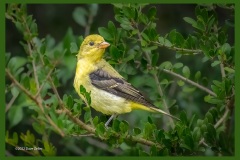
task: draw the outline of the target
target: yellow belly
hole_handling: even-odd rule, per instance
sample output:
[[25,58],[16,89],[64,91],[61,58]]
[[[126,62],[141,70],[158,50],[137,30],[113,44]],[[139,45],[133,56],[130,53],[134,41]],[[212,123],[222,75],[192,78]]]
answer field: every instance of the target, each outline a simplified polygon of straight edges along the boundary
[[[77,65],[75,78],[74,81],[74,85],[75,89],[81,98],[83,99],[83,97],[80,93],[80,85],[82,85],[86,88],[87,92],[91,92],[91,107],[98,111],[108,115],[117,114],[121,114],[125,113],[130,112],[132,111],[131,106],[131,102],[126,101],[123,97],[116,96],[103,90],[97,88],[92,85],[89,78],[89,74],[88,71],[90,71],[95,70],[94,66],[89,64],[84,64],[85,62],[78,61]],[[85,66],[85,68],[82,67]]]

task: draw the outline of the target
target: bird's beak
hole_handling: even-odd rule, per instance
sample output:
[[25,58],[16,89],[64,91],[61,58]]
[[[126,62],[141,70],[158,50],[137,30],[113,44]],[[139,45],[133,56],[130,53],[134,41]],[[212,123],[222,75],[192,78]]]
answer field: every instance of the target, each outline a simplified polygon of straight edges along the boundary
[[105,42],[100,43],[98,47],[102,49],[104,49],[108,47],[109,45],[110,47],[110,44],[104,41]]

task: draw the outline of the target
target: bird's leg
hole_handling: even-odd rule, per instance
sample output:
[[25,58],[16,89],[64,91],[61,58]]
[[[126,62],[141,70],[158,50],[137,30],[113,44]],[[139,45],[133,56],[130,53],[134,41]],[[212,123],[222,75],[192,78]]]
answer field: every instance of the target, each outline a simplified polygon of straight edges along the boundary
[[114,114],[107,120],[106,124],[105,122],[105,126],[107,129],[109,124],[112,120],[113,119],[118,115]]

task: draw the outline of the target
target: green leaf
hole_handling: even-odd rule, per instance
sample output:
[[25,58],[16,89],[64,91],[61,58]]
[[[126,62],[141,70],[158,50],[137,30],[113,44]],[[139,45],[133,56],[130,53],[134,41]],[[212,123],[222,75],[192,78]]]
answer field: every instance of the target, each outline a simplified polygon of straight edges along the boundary
[[90,93],[87,92],[83,85],[80,85],[80,92],[86,99],[88,104],[91,105],[91,100]]
[[170,70],[172,67],[172,63],[170,61],[166,61],[162,63],[159,67],[161,69],[166,69]]
[[19,89],[16,87],[12,87],[11,90],[11,94],[14,96],[12,97],[17,97],[19,94]]
[[228,148],[228,145],[229,143],[227,139],[228,136],[222,131],[219,133],[219,143],[221,147],[221,148],[226,149]]
[[141,129],[136,127],[133,129],[134,135],[139,135],[141,133]]
[[54,111],[53,113],[52,109],[50,112],[49,110],[49,114],[54,123],[57,123],[57,117],[55,113]]
[[79,51],[77,44],[73,42],[70,44],[71,48],[70,46],[70,51],[73,55],[74,54],[78,53],[78,49]]
[[210,134],[213,139],[215,139],[216,135],[216,130],[213,125],[209,123],[207,126],[207,130],[209,134]]
[[144,14],[140,14],[138,18],[139,18],[140,22],[141,22],[146,25],[148,23],[148,19],[146,15]]
[[182,111],[180,114],[180,118],[181,122],[183,122],[185,124],[189,123],[188,122],[187,116],[185,111]]
[[144,50],[142,51],[149,52],[153,50],[155,50],[159,47],[155,46],[151,46],[149,47],[145,47],[141,48]]
[[114,119],[113,121],[112,128],[114,131],[119,132],[120,130],[119,125],[120,127],[120,121],[118,119]]
[[117,31],[115,26],[113,22],[111,21],[109,21],[108,24],[108,30],[111,35],[115,35],[115,34]]
[[149,37],[148,36],[148,35],[143,32],[142,31],[141,36],[145,39],[143,40],[150,41]]
[[46,156],[55,156],[56,154],[56,149],[50,142],[46,141],[43,142],[44,146],[44,149],[42,151],[43,155]]
[[235,70],[231,68],[227,67],[224,67],[224,70],[231,74],[234,74],[235,72]]
[[15,131],[13,134],[13,140],[14,144],[16,144],[17,145],[19,140],[18,139],[18,135]]
[[112,56],[114,60],[118,60],[121,56],[121,55],[118,49],[115,45],[111,45],[110,48],[110,52],[111,58]]
[[183,92],[188,93],[192,92],[196,90],[196,87],[187,87],[187,86],[183,88]]
[[199,119],[197,121],[197,126],[200,127],[203,125],[203,120]]
[[186,83],[184,81],[180,80],[178,80],[177,83],[180,87],[184,85]]
[[93,120],[94,127],[95,125],[96,127],[98,123],[99,121],[99,120],[98,116],[95,116]]
[[177,62],[179,63],[175,63],[173,66],[173,68],[179,69],[179,68],[183,67],[183,63]]
[[78,7],[74,9],[73,14],[73,19],[76,20],[74,21],[80,25],[80,26],[85,27],[87,24],[86,15],[87,17],[88,13],[83,7]]
[[129,24],[120,24],[120,26],[124,29],[128,31],[130,30],[134,30],[135,29],[131,26],[130,22]]
[[199,71],[197,71],[195,75],[195,80],[199,80],[199,79],[201,76],[201,72]]
[[113,40],[113,38],[111,34],[107,28],[103,27],[100,27],[99,26],[98,31],[100,34],[100,35],[104,37],[104,39],[111,41]]
[[193,137],[194,141],[198,142],[200,140],[201,136],[201,131],[199,127],[195,127],[193,131]]
[[89,9],[90,13],[92,16],[96,16],[98,12],[98,7],[99,9],[98,4],[94,3],[95,4],[89,4]]
[[155,129],[155,125],[153,124],[151,124],[148,122],[146,123],[145,124],[143,132],[143,137],[147,139],[150,139],[153,135],[154,132],[152,131]]
[[183,74],[186,78],[189,78],[190,76],[190,70],[188,66],[184,66],[182,70]]
[[223,102],[223,100],[218,99],[210,95],[208,95],[204,97],[204,101],[212,104],[222,104]]
[[196,25],[197,23],[195,20],[189,17],[184,17],[183,20],[188,23],[192,25]]
[[67,105],[68,107],[72,108],[74,101],[73,103],[73,99],[71,95],[68,96]]
[[10,68],[10,72],[15,76],[16,76],[15,74],[19,68],[23,66],[27,63],[27,59],[22,57],[16,56],[12,58],[9,60],[8,67],[9,70]]
[[119,127],[121,132],[124,133],[128,132],[129,125],[127,121],[122,121],[121,123],[120,121]]
[[154,6],[150,8],[147,13],[147,16],[150,20],[154,18],[157,12],[157,10],[155,6]]
[[127,7],[123,7],[122,9],[123,13],[127,16],[126,17],[130,19],[135,17],[135,10],[132,8]]
[[85,122],[89,122],[90,121],[92,117],[91,116],[91,109],[88,107],[84,107],[85,112],[86,111],[84,115],[84,118]]
[[185,41],[183,37],[180,33],[176,31],[176,29],[172,30],[168,35],[168,37],[172,44],[176,44],[178,46],[182,47],[184,43],[183,42]]
[[210,65],[213,67],[214,67],[220,64],[221,62],[217,60],[215,61]]
[[183,145],[183,147],[189,150],[193,150],[194,146],[194,142],[192,137],[190,136],[192,135],[187,135],[184,137],[184,141],[185,145]]
[[10,124],[9,128],[10,126],[10,128],[16,125],[22,121],[23,117],[23,107],[19,105],[18,106],[14,105],[12,105],[8,112],[8,117]]
[[133,59],[134,59],[135,55],[136,54],[130,54],[125,58],[122,60],[125,62],[127,62]]
[[159,60],[159,54],[158,53],[154,53],[152,56],[152,65],[154,68],[157,64]]
[[96,134],[100,136],[104,136],[105,131],[105,127],[103,122],[102,122],[98,124],[96,128]]
[[169,82],[167,79],[163,79],[160,83],[161,85],[165,85],[170,83]]
[[159,37],[158,40],[161,46],[162,45],[168,47],[172,47],[172,43],[167,39],[163,37]]
[[38,125],[40,124],[36,122],[33,122],[32,125],[35,131],[40,134],[43,134],[46,126],[43,124]]
[[207,118],[209,123],[214,123],[214,120],[212,114],[209,112],[207,112],[205,118]]

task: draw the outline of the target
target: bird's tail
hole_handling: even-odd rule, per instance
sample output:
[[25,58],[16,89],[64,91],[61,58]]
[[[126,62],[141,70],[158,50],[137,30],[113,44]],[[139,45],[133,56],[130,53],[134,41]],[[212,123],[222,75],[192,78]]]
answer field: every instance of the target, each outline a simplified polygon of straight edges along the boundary
[[180,119],[164,111],[160,109],[158,109],[154,107],[149,107],[150,109],[156,112],[158,112],[166,115],[180,121]]

